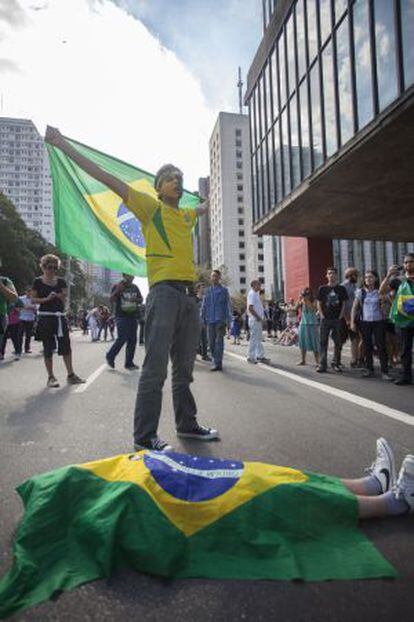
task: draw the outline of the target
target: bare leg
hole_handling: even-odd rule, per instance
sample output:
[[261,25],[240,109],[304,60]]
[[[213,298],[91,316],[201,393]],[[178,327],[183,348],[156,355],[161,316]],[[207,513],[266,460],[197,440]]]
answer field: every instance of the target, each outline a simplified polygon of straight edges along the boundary
[[384,500],[385,495],[381,495],[376,497],[372,497],[362,496],[357,495],[358,507],[358,517],[362,519],[375,518],[387,516],[389,515],[389,513],[385,499]]
[[320,362],[320,359],[319,352],[314,352],[314,353],[315,362],[318,366]]
[[302,360],[298,361],[297,365],[306,365],[306,350],[302,349],[301,349],[301,359]]
[[64,363],[66,367],[68,376],[73,374],[72,359],[72,357],[71,352],[70,354],[64,355],[63,356]]
[[364,483],[365,478],[359,479],[343,479],[341,480],[345,487],[356,495],[358,503],[358,517],[362,519],[370,518],[383,517],[389,515],[388,509],[383,495],[371,496],[367,496]]
[[45,365],[48,375],[49,379],[50,377],[54,377],[53,366],[53,358],[51,357],[46,358],[45,356],[44,361]]

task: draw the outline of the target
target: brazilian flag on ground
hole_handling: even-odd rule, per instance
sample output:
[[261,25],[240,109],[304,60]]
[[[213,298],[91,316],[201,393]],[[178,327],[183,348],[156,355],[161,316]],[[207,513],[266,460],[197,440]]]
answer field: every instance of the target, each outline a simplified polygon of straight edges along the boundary
[[17,489],[25,505],[25,512],[16,537],[13,566],[0,582],[0,617],[49,599],[57,591],[71,589],[85,582],[109,576],[114,569],[127,566],[152,575],[181,578],[196,577],[250,579],[318,580],[396,577],[395,570],[357,528],[357,499],[335,478],[266,464],[215,459],[180,454],[143,451],[136,454],[119,456],[77,466],[71,466],[31,478]]
[[[139,220],[128,210],[119,197],[105,186],[88,175],[58,148],[47,144],[52,178],[56,245],[67,254],[118,271],[140,276],[146,276],[145,243]],[[154,176],[133,166],[73,140],[66,139],[76,150],[102,168],[138,190],[157,196],[153,186]],[[183,208],[196,207],[199,202],[198,196],[185,190],[179,206]]]

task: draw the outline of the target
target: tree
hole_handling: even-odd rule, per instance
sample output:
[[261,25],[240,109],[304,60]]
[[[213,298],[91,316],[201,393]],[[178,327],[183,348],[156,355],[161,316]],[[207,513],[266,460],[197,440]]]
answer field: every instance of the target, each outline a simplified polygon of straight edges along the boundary
[[[0,192],[0,257],[2,261],[2,273],[12,280],[18,292],[22,293],[28,285],[31,285],[34,279],[39,273],[39,261],[42,256],[48,253],[52,253],[58,256],[62,262],[62,276],[65,276],[64,271],[67,264],[67,256],[61,252],[53,245],[46,241],[38,231],[28,228],[11,201]],[[78,260],[71,260],[71,305],[75,310],[85,297],[85,277]]]

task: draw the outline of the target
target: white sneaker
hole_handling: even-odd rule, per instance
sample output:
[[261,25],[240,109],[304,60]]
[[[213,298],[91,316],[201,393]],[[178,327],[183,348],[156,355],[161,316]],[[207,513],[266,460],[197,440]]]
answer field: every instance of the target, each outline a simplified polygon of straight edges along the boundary
[[407,455],[404,459],[400,470],[394,491],[397,499],[405,501],[409,507],[409,512],[414,514],[414,455]]
[[58,381],[55,377],[52,376],[48,378],[47,385],[48,388],[56,388],[60,387],[60,385]]
[[379,438],[376,442],[376,458],[371,467],[367,469],[368,473],[376,477],[380,484],[382,492],[382,494],[392,489],[395,485],[396,476],[394,456],[391,448],[385,438]]

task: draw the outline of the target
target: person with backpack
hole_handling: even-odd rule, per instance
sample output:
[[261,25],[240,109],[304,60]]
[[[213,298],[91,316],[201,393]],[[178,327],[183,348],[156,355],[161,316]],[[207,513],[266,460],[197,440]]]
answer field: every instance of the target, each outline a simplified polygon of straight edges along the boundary
[[402,373],[399,378],[393,382],[397,385],[408,385],[412,383],[412,352],[414,337],[414,253],[410,252],[405,255],[403,268],[405,274],[400,278],[396,277],[401,268],[395,265],[390,267],[385,278],[382,283],[379,290],[381,294],[385,294],[391,289],[396,289],[390,314],[390,318],[399,330],[401,343],[401,351]]
[[388,359],[386,347],[386,324],[381,305],[381,296],[379,290],[379,278],[376,270],[368,270],[365,274],[361,288],[356,290],[351,313],[351,330],[357,333],[358,327],[361,332],[363,341],[364,348],[366,369],[362,373],[362,378],[369,378],[374,376],[373,355],[373,339],[377,347],[380,363],[382,379],[390,381],[392,378],[388,372]]

